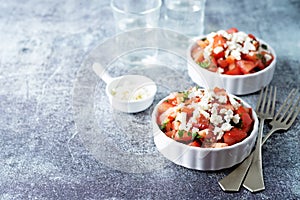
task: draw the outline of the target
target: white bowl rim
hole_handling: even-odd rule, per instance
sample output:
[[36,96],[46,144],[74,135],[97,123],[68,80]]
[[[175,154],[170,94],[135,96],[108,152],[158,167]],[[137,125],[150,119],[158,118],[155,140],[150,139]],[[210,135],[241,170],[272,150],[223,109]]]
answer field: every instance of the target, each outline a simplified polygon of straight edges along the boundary
[[[222,74],[215,72],[210,71],[206,69],[200,67],[200,69],[206,70],[209,73],[223,77],[235,79],[238,78],[243,78],[256,76],[260,74],[264,73],[268,71],[273,67],[274,67],[277,61],[277,56],[273,48],[268,43],[263,40],[256,37],[257,40],[261,43],[267,45],[274,58],[270,65],[265,68],[264,69],[254,73],[241,75],[232,75]],[[192,48],[196,45],[196,41],[207,37],[207,35],[205,36],[195,38],[191,44],[189,45],[187,54],[188,62],[192,62],[193,64],[197,64],[193,59],[191,56],[191,52]]]

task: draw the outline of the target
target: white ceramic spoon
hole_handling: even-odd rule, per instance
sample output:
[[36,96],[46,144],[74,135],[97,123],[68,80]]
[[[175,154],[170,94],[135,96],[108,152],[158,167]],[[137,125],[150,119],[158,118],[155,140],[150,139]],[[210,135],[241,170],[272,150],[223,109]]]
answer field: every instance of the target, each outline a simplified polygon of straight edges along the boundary
[[148,108],[153,102],[157,89],[155,82],[147,77],[139,75],[126,75],[114,78],[110,76],[104,68],[98,63],[94,63],[93,68],[94,72],[106,83],[106,93],[109,97],[110,105],[117,110],[128,113],[135,113],[140,112]]

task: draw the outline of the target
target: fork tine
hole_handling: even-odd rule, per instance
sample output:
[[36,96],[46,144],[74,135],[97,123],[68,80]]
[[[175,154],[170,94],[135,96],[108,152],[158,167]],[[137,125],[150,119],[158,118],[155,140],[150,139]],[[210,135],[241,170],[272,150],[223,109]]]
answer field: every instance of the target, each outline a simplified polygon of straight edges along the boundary
[[[269,89],[269,97],[271,97],[273,94],[273,98],[269,98],[268,99],[266,110],[266,114],[267,112],[268,114],[273,116],[272,114],[274,102],[274,98],[276,98],[276,95],[275,90],[273,86],[270,86]],[[273,101],[272,108],[271,106],[271,102]]]
[[[298,106],[300,99],[300,97],[299,97],[296,103],[292,108],[290,112],[286,118],[284,122],[285,123],[287,123],[289,121],[288,125],[289,124],[291,123],[291,125],[296,118],[299,112],[300,108],[300,106]],[[291,119],[292,114],[293,116]]]
[[300,112],[300,105],[294,113],[294,115],[290,121],[288,125],[289,128],[293,123]]
[[279,109],[274,118],[276,120],[277,120],[280,114],[286,106],[290,98],[291,100],[291,96],[294,94],[295,90],[296,89],[292,89],[292,91],[291,91],[286,99]]
[[259,111],[259,107],[260,107],[263,95],[264,91],[264,88],[262,88],[260,92],[260,94],[259,98],[257,102],[256,109],[256,111]]
[[[286,115],[292,106],[293,104],[293,100],[295,97],[297,93],[293,93],[293,94],[286,102],[286,104],[289,103],[286,107],[284,111],[281,111],[284,113],[282,113],[280,118],[277,120],[281,122],[284,118],[288,118],[287,117]],[[290,112],[291,114],[291,111]]]
[[268,91],[268,87],[265,87],[263,101],[261,105],[261,112],[264,112],[266,102]]
[[277,88],[275,85],[274,90],[273,98],[272,102],[271,115],[274,116],[275,109],[275,105],[277,92]]
[[[271,98],[268,98],[266,108],[266,113],[269,113],[271,102]],[[269,96],[273,95],[272,94],[273,87],[271,85],[269,88]]]

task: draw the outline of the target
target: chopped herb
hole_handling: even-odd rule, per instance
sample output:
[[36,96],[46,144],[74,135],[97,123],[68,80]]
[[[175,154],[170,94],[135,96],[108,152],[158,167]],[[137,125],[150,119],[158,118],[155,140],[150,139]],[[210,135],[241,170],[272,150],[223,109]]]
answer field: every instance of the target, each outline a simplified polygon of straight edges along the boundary
[[266,60],[264,56],[265,55],[260,54],[256,54],[256,57],[261,60],[264,65],[266,64]]
[[191,92],[187,91],[182,94],[184,94],[183,99],[184,97],[183,102],[188,99],[190,98],[188,97],[190,93]]
[[194,140],[198,135],[198,133],[192,133],[192,139]]
[[164,130],[166,127],[167,123],[169,123],[169,120],[165,120],[167,121],[164,121],[160,127],[161,130]]
[[204,62],[199,62],[199,66],[203,68],[208,68],[210,64],[210,62],[208,61],[202,61]]
[[268,49],[268,46],[264,44],[261,44],[261,47],[266,50]]
[[189,137],[190,135],[191,137],[192,133],[190,131],[187,133]]
[[168,104],[169,100],[168,99],[163,102],[167,102]]
[[203,137],[201,135],[197,135],[197,137],[195,138],[201,139]]
[[181,139],[183,137],[184,131],[183,130],[179,130],[178,133],[178,135]]

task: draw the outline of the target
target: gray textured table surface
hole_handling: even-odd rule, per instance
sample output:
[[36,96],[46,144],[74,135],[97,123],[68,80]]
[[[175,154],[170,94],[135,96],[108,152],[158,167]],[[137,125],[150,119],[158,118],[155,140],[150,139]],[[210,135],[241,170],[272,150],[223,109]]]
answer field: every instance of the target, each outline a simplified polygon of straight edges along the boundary
[[[218,185],[217,181],[233,169],[222,170],[215,172],[205,172],[192,170],[181,167],[162,159],[157,153],[153,143],[148,144],[143,140],[135,140],[134,134],[126,141],[122,134],[141,119],[147,123],[150,115],[148,111],[140,114],[127,116],[112,111],[103,92],[104,83],[94,77],[85,84],[96,83],[90,88],[81,92],[80,84],[84,83],[84,64],[92,51],[102,42],[115,34],[112,15],[108,1],[86,1],[74,0],[62,1],[54,0],[50,1],[34,0],[21,1],[15,0],[8,1],[0,0],[0,7],[0,152],[0,199],[284,199],[300,199],[300,158],[299,149],[300,125],[298,117],[293,127],[285,133],[274,135],[264,147],[263,158],[266,190],[253,194],[243,188],[239,193],[224,193]],[[205,32],[236,27],[246,32],[250,32],[270,43],[277,52],[278,62],[272,84],[278,87],[278,104],[281,104],[290,90],[300,86],[299,72],[300,62],[299,56],[300,44],[300,2],[296,0],[279,1],[273,0],[236,1],[232,0],[226,1],[208,0],[205,18]],[[93,91],[92,98],[94,113],[100,131],[107,133],[107,139],[87,134],[90,130],[84,125],[89,124],[89,113],[82,114],[87,99],[77,96],[88,92]],[[167,55],[160,56],[171,64],[185,69],[183,61]],[[254,107],[258,95],[257,93],[242,97]],[[144,165],[137,169],[131,168],[136,159],[141,159]],[[121,119],[131,123],[114,126]],[[120,64],[119,74],[124,69]],[[151,163],[149,154],[154,157]],[[125,162],[128,158],[128,169]],[[109,140],[115,137],[119,140]],[[120,158],[119,151],[124,157]],[[135,156],[132,160],[129,155]],[[112,151],[117,152],[115,156]]]

